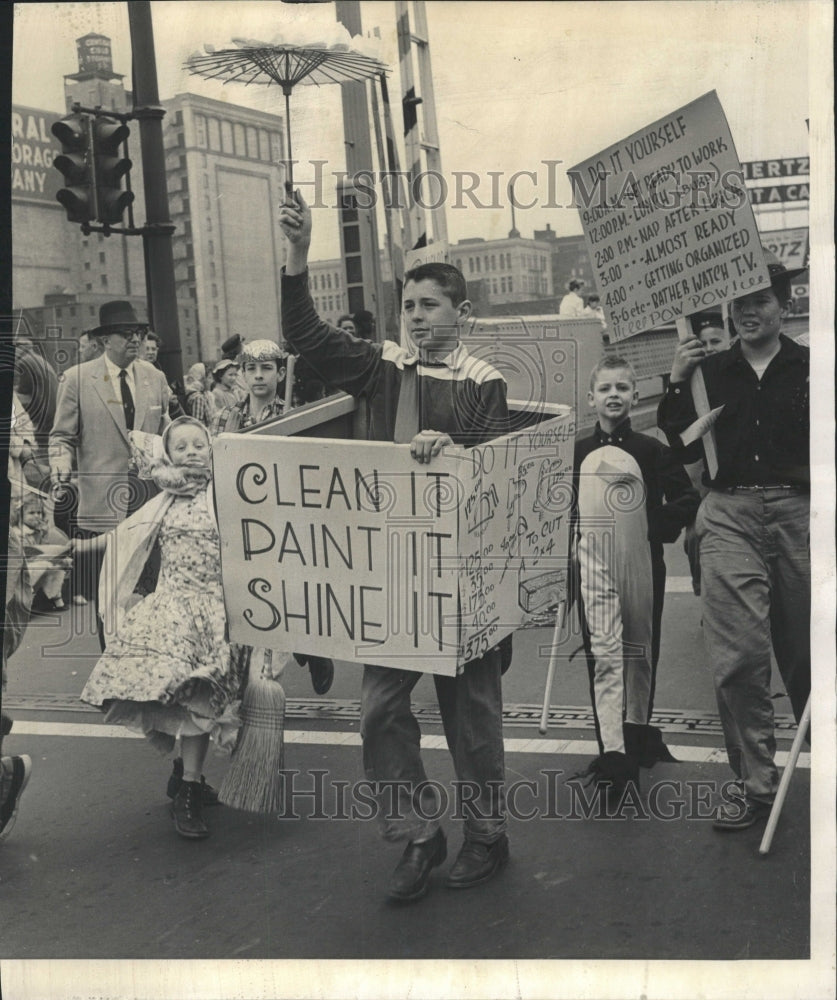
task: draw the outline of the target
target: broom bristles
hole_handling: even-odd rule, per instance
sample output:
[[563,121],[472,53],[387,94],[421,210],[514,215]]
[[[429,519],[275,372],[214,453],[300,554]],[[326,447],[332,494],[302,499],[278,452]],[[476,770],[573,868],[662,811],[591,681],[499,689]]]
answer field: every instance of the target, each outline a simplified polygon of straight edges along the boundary
[[248,682],[243,698],[240,712],[243,722],[230,764],[219,790],[219,799],[223,804],[239,810],[260,813],[277,813],[283,808],[283,787],[280,772],[284,767],[284,738],[285,694],[281,684],[274,680],[259,677]]

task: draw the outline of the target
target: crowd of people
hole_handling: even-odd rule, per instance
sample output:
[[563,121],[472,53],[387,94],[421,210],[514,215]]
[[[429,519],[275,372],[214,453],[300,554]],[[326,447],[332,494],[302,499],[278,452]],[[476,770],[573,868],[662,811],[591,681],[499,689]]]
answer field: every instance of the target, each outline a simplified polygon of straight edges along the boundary
[[[308,287],[311,210],[298,192],[285,202],[278,217],[289,246],[282,277],[282,340],[229,338],[217,363],[193,365],[175,393],[158,367],[159,340],[125,303],[107,303],[83,347],[87,359],[65,372],[56,393],[41,398],[39,386],[53,384],[40,360],[21,367],[10,469],[18,496],[9,552],[17,552],[20,574],[10,573],[3,665],[19,643],[36,585],[54,607],[70,565],[73,600],[98,600],[102,653],[80,697],[103,710],[106,721],[136,729],[167,754],[179,748],[168,786],[177,834],[202,840],[209,832],[202,810],[219,799],[201,773],[209,741],[233,748],[242,723],[237,709],[253,651],[228,641],[211,481],[212,438],[251,427],[326,392],[341,390],[365,401],[367,439],[408,444],[414,461],[431,464],[446,445],[477,446],[509,431],[506,383],[496,368],[470,355],[459,334],[471,311],[463,275],[448,263],[423,264],[404,275],[401,342],[376,341],[368,316],[342,317],[335,326],[318,317]],[[631,413],[638,401],[636,372],[612,351],[591,371],[587,401],[597,417],[594,432],[576,441],[570,578],[584,641],[599,753],[584,773],[612,804],[639,787],[641,770],[674,759],[652,719],[666,574],[662,548],[683,532],[703,610],[703,630],[730,766],[741,784],[738,810],[718,810],[716,830],[745,830],[766,816],[777,789],[770,678],[773,652],[798,721],[810,692],[809,434],[808,351],[782,333],[793,274],[768,255],[771,285],[730,303],[734,342],[720,314],[695,318],[692,335],[679,344],[657,418],[667,443],[631,428]],[[383,838],[406,843],[389,883],[388,898],[401,902],[421,899],[447,854],[446,836],[422,759],[411,695],[420,673],[367,663],[361,680],[361,731],[365,777],[398,801],[381,803]],[[508,666],[507,647],[496,646],[449,676],[433,675],[442,721],[457,779],[472,790],[463,807],[465,836],[446,883],[456,890],[493,879],[510,857],[504,789],[502,674]],[[686,448],[680,436],[698,417],[688,380],[699,365],[716,419],[717,472],[702,466],[700,440]],[[1,837],[7,834],[32,765],[28,756],[3,758]],[[62,529],[55,506],[56,535],[49,536],[50,503],[73,487],[78,501]],[[327,692],[333,664],[301,652],[317,692]],[[615,476],[634,500],[613,506],[607,489]],[[599,304],[582,300],[578,283],[569,291],[587,310]]]

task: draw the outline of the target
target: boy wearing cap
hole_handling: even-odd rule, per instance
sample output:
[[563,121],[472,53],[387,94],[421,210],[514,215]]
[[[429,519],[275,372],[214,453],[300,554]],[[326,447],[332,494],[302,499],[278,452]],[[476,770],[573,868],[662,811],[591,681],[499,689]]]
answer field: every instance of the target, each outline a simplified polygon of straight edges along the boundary
[[213,436],[223,432],[234,432],[282,415],[284,411],[284,398],[283,394],[286,371],[287,353],[277,343],[267,340],[256,340],[246,343],[238,357],[241,373],[248,390],[248,396],[236,404],[225,407],[215,415],[211,425],[211,432]]
[[772,253],[764,252],[772,285],[733,300],[730,313],[739,339],[728,351],[709,356],[697,336],[677,346],[669,387],[658,409],[658,424],[670,437],[683,431],[697,418],[688,379],[700,364],[711,409],[723,407],[714,426],[718,465],[714,479],[706,471],[703,483],[710,488],[697,514],[696,528],[701,554],[703,628],[730,765],[743,784],[744,804],[734,813],[719,812],[713,825],[718,831],[742,831],[767,817],[777,789],[773,711],[770,690],[772,648],[796,718],[800,719],[810,692],[809,419],[809,351],[781,333],[790,295],[790,280],[802,271],[788,271]]
[[[367,401],[367,439],[410,444],[414,459],[430,463],[447,444],[476,445],[508,432],[506,384],[494,367],[471,357],[459,340],[459,326],[468,316],[471,308],[461,271],[447,264],[425,264],[405,274],[403,299],[403,344],[368,342],[332,327],[317,316],[308,288],[307,256],[311,233],[311,211],[298,194],[280,210],[279,221],[290,243],[282,281],[282,320],[285,339],[329,384]],[[421,762],[419,726],[410,706],[411,693],[421,676],[420,672],[366,664],[362,682],[361,729],[365,775],[380,790],[392,788],[392,803],[383,803],[384,839],[408,843],[389,883],[389,899],[401,902],[417,900],[427,892],[431,870],[445,860],[447,851],[436,796]],[[474,797],[463,805],[466,839],[446,882],[450,888],[469,888],[491,879],[509,859],[505,812],[500,651],[495,647],[451,677],[433,675],[447,741],[458,778]]]

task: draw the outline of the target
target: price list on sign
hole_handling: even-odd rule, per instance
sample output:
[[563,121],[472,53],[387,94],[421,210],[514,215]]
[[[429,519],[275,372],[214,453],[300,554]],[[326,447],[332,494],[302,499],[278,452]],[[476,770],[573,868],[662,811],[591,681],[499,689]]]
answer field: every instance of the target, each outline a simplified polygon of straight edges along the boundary
[[609,320],[610,341],[619,341],[770,284],[756,225],[730,131],[717,94],[713,91],[568,170],[603,306]]

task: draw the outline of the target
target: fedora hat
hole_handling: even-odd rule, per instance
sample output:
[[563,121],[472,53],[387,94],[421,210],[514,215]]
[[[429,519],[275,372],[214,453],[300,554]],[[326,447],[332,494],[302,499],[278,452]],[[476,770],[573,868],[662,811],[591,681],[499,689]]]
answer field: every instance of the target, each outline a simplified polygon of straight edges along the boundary
[[122,328],[127,327],[135,328],[140,327],[147,329],[150,324],[139,320],[131,303],[127,301],[112,301],[103,304],[99,310],[99,326],[90,332],[94,336],[105,336]]

